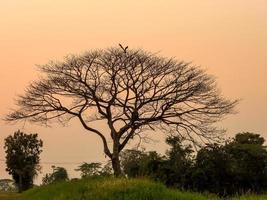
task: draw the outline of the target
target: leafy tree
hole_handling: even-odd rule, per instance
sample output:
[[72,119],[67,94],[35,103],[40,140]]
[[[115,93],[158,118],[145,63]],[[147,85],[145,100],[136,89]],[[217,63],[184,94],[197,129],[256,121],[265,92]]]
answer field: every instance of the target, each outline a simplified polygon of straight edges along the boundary
[[121,153],[121,161],[122,169],[123,173],[129,177],[136,177],[141,176],[141,170],[144,159],[146,155],[144,151],[137,150],[133,149],[127,149]]
[[[142,135],[146,129],[158,130],[180,134],[193,142],[197,142],[194,138],[199,137],[203,140],[217,140],[222,132],[212,125],[231,112],[238,101],[231,101],[223,98],[216,86],[215,80],[198,67],[194,66],[189,63],[161,57],[154,54],[140,50],[130,50],[122,47],[103,50],[91,51],[80,56],[69,56],[62,62],[50,62],[46,65],[40,66],[40,70],[45,74],[42,79],[31,84],[24,95],[20,96],[17,102],[19,108],[7,116],[5,120],[12,121],[23,120],[27,119],[32,122],[37,122],[46,124],[54,120],[66,124],[70,119],[77,118],[86,130],[99,136],[103,142],[104,152],[111,160],[114,173],[117,176],[121,175],[121,167],[119,157],[120,153],[132,138]],[[106,121],[108,131],[104,132],[94,126],[93,121]],[[112,145],[107,144],[111,138]]]
[[235,176],[233,185],[234,184],[236,185],[237,189],[240,193],[248,191],[252,191],[257,192],[263,191],[267,189],[267,150],[265,145],[264,147],[264,138],[257,134],[246,132],[237,134],[233,140],[225,146],[227,153],[231,155],[233,161],[232,164],[232,168]]
[[129,177],[142,177],[144,176],[152,178],[157,178],[158,173],[159,173],[161,162],[163,161],[163,157],[158,154],[158,153],[154,151],[150,151],[148,152],[132,149],[128,149],[124,151],[123,151],[121,155],[121,160],[123,172]]
[[175,136],[171,136],[167,137],[166,142],[170,147],[166,154],[167,154],[167,158],[166,158],[164,163],[162,166],[161,181],[170,186],[174,186],[180,188],[189,188],[191,175],[192,171],[193,161],[192,153],[194,152],[191,145],[187,145],[183,144],[184,142],[181,137]]
[[164,157],[163,157],[155,151],[150,151],[146,153],[145,156],[142,161],[141,168],[141,174],[142,176],[146,176],[150,177],[154,179],[157,179],[158,176],[161,172],[161,167],[164,160]]
[[223,145],[214,144],[203,147],[197,154],[192,176],[193,187],[199,191],[204,191],[206,190],[210,192],[216,193],[222,196],[248,192],[259,192],[266,191],[267,187],[267,151],[264,145],[264,138],[257,134],[245,132],[247,133],[238,133],[232,140],[228,141]]
[[43,185],[47,185],[53,183],[65,181],[68,181],[69,179],[67,171],[65,168],[61,167],[52,166],[53,172],[45,175],[43,178],[42,183]]
[[251,145],[258,145],[262,148],[264,148],[263,143],[264,145],[265,140],[264,138],[259,135],[261,134],[256,134],[248,132],[242,132],[244,133],[240,133],[236,134],[233,140],[233,142],[231,142],[231,145],[235,144],[238,145],[246,144]]
[[7,167],[6,169],[12,177],[17,185],[20,192],[28,189],[33,186],[33,182],[34,176],[36,176],[40,168],[39,164],[40,158],[39,156],[42,151],[41,148],[43,144],[42,140],[39,140],[37,134],[25,134],[19,130],[15,132],[13,136],[8,136],[5,140],[5,145],[4,145],[6,156],[6,163]]
[[192,176],[193,188],[199,191],[207,191],[218,194],[223,196],[232,192],[231,184],[233,176],[231,172],[232,164],[231,156],[226,152],[223,145],[215,144],[209,144],[198,151],[196,158],[195,165],[193,169]]
[[111,176],[113,171],[112,172],[112,167],[111,162],[107,162],[102,168],[100,172],[100,175],[103,176]]
[[47,185],[52,183],[53,181],[51,174],[45,174],[45,175],[42,179],[42,185]]
[[76,171],[80,171],[81,173],[81,177],[84,178],[94,176],[100,175],[101,173],[101,163],[97,163],[94,162],[90,163],[84,163],[77,167]]

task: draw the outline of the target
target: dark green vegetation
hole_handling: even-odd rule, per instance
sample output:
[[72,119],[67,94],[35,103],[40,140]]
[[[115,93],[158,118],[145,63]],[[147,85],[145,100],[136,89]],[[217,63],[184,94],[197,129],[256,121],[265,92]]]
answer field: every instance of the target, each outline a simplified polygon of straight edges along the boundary
[[264,139],[257,134],[247,133],[241,133],[243,134],[238,134],[230,141],[223,145],[212,144],[214,145],[208,145],[200,150],[197,155],[195,167],[192,176],[195,186],[198,191],[205,191],[205,190],[222,195],[242,193],[251,192],[265,192],[267,189],[267,155],[266,146],[263,145]]
[[262,193],[267,190],[267,153],[266,146],[263,145],[264,139],[260,135],[251,133],[240,133],[233,138],[222,145],[216,144],[208,144],[200,149],[194,157],[191,145],[187,145],[177,137],[168,137],[167,142],[171,148],[167,152],[166,156],[162,156],[155,152],[147,152],[135,150],[126,150],[122,155],[122,165],[124,173],[131,177],[147,177],[162,182],[168,186],[180,189],[184,189],[193,191],[214,193],[220,196],[225,196],[248,193],[246,192]]
[[69,180],[68,174],[66,169],[62,167],[60,167],[52,166],[53,172],[45,175],[42,180],[42,184],[45,185],[46,185],[58,182],[67,181]]
[[76,171],[80,171],[81,173],[81,178],[91,177],[92,176],[96,176],[101,174],[101,163],[97,163],[94,162],[90,163],[84,163],[77,167]]
[[7,167],[6,169],[13,179],[18,187],[19,191],[23,191],[28,189],[33,186],[33,179],[37,174],[39,168],[39,164],[40,158],[39,156],[42,150],[41,149],[43,142],[39,140],[37,134],[26,134],[22,132],[18,131],[12,136],[10,136],[5,139],[5,146],[4,146],[6,154],[6,163]]
[[[60,199],[86,199],[98,195],[100,199],[111,199],[115,198],[120,199],[126,198],[150,199],[164,198],[165,199],[175,199],[177,195],[186,195],[181,198],[194,199],[196,195],[198,199],[209,197],[195,193],[183,192],[177,191],[193,191],[208,194],[212,193],[220,197],[228,197],[238,195],[256,193],[260,194],[266,192],[267,184],[267,151],[264,145],[264,138],[257,134],[245,132],[237,134],[234,138],[230,139],[223,144],[207,144],[201,148],[197,153],[194,152],[192,146],[178,136],[171,136],[166,139],[166,143],[170,146],[165,155],[163,156],[154,151],[149,152],[136,150],[124,150],[121,155],[122,172],[131,179],[113,179],[111,173],[111,164],[109,163],[102,167],[101,163],[82,163],[76,170],[81,172],[81,180],[76,179],[69,181],[67,172],[64,168],[53,166],[53,172],[46,175],[43,179],[43,187],[24,192],[22,196],[16,196],[27,199],[50,198]],[[97,194],[99,189],[103,190],[101,194]],[[109,188],[105,190],[102,185]],[[149,181],[147,179],[156,181],[157,182]],[[215,196],[209,198],[216,199]],[[12,197],[12,193],[8,196]]]

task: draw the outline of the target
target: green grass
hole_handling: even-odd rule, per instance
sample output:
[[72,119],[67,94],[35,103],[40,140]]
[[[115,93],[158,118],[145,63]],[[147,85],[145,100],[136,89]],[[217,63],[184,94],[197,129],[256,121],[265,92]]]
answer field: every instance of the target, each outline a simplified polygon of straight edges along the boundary
[[243,196],[233,198],[230,200],[267,200],[267,195],[243,195]]
[[0,200],[19,200],[19,197],[20,195],[16,193],[8,192],[0,192]]
[[168,189],[160,183],[156,183],[148,180],[132,179],[128,180],[123,178],[119,179],[110,178],[108,179],[100,178],[102,179],[92,179],[76,181],[77,182],[61,183],[52,185],[44,186],[46,187],[32,189],[22,194],[23,199],[28,200],[92,200],[158,200],[204,200],[209,199],[214,200],[218,198],[213,197],[208,197],[197,193],[181,192],[182,191]]
[[[188,192],[184,192],[177,190],[167,188],[162,184],[151,181],[144,179],[130,179],[116,178],[96,178],[94,179],[87,179],[70,182],[66,182],[54,184],[42,187],[38,187],[27,191],[21,194],[0,192],[0,200],[219,200],[219,198],[213,195],[207,195],[196,193]],[[267,195],[252,195],[250,196],[244,196],[231,198],[231,200],[267,200]]]

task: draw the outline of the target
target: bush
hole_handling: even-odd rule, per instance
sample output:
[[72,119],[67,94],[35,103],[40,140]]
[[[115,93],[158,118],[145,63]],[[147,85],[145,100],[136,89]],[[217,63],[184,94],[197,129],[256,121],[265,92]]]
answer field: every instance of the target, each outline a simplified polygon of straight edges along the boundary
[[52,166],[53,172],[49,174],[47,174],[43,177],[42,184],[43,185],[47,185],[53,183],[65,181],[68,181],[69,179],[67,171],[65,168],[61,167]]

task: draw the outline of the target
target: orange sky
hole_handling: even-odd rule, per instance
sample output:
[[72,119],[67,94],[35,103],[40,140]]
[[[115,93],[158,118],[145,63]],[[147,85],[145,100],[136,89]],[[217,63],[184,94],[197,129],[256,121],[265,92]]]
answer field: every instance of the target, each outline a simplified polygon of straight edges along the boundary
[[[239,114],[230,117],[220,125],[228,129],[229,136],[242,131],[249,131],[262,134],[267,138],[267,33],[267,0],[226,0],[222,1],[216,0],[146,0],[142,1],[114,0],[27,0],[9,0],[0,2],[0,90],[1,94],[0,103],[0,114],[1,118],[13,107],[15,95],[22,93],[27,84],[38,77],[36,64],[43,64],[52,59],[60,59],[70,53],[81,53],[89,49],[110,47],[121,43],[132,48],[141,48],[179,59],[190,61],[207,69],[207,71],[217,77],[218,84],[224,95],[230,98],[239,98],[243,99],[238,107]],[[104,161],[101,144],[96,136],[88,134],[75,122],[68,127],[63,128],[56,124],[51,128],[40,127],[29,124],[8,125],[0,121],[0,159],[4,159],[5,154],[3,148],[4,138],[18,129],[28,132],[38,132],[45,145],[42,157],[42,162],[83,162]],[[160,143],[151,143],[148,148],[164,152],[164,145]],[[73,170],[78,164],[64,165],[73,177],[78,175]],[[0,178],[6,177],[4,162],[0,161]],[[50,164],[43,164],[43,174],[49,170]]]

